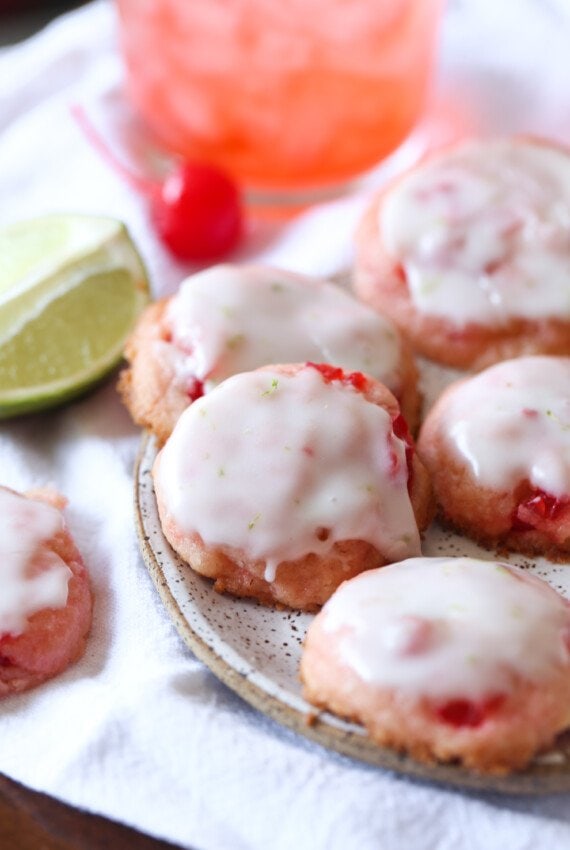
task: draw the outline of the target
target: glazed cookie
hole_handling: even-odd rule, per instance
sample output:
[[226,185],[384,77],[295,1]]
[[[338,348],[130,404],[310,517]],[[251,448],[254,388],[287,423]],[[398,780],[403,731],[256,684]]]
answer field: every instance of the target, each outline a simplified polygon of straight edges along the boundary
[[88,577],[80,555],[67,529],[62,515],[65,499],[55,493],[38,491],[25,496],[0,486],[0,581],[2,585],[0,596],[0,697],[31,688],[63,671],[82,655],[91,620],[92,601]]
[[409,426],[414,429],[417,423],[420,401],[417,389],[417,371],[409,348],[391,322],[358,302],[338,286],[319,279],[261,266],[220,265],[189,277],[172,299],[160,301],[147,308],[128,343],[125,354],[131,366],[121,374],[119,389],[134,420],[155,433],[161,443],[167,438],[183,410],[194,400],[231,375],[276,362],[328,362],[351,371],[363,371],[384,382],[396,395]]
[[375,743],[409,753],[423,762],[457,761],[474,770],[500,774],[523,768],[537,753],[551,746],[556,736],[570,724],[570,606],[550,586],[516,566],[467,558],[416,558],[360,575],[340,587],[309,626],[300,667],[305,697],[317,706],[363,724]]
[[417,166],[379,195],[366,213],[358,229],[354,281],[355,290],[364,301],[391,317],[408,337],[416,351],[436,361],[458,368],[482,368],[495,362],[523,354],[570,354],[570,156],[567,150],[534,139],[516,138],[470,142],[454,147]]
[[498,364],[474,376],[451,385],[438,400],[426,418],[418,443],[418,451],[431,474],[441,517],[459,530],[485,546],[545,556],[552,560],[567,560],[570,553],[570,358],[537,356],[514,359]]
[[153,474],[161,524],[169,543],[194,570],[215,580],[215,589],[304,610],[316,610],[342,581],[364,570],[420,553],[420,532],[433,516],[431,489],[424,469],[417,457],[395,398],[386,387],[361,373],[347,373],[327,365],[301,364],[269,367],[233,376],[190,406],[183,414],[154,464]]

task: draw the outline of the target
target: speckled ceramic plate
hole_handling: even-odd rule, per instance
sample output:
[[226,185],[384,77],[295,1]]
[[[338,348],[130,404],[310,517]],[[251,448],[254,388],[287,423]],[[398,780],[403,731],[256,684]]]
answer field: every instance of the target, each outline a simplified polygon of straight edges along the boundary
[[[196,574],[178,558],[162,534],[152,483],[151,470],[156,453],[154,438],[144,435],[135,473],[135,500],[137,527],[143,557],[163,601],[182,637],[198,658],[208,665],[216,676],[256,708],[308,738],[345,755],[407,775],[467,788],[515,793],[540,794],[570,790],[570,734],[561,737],[553,751],[543,756],[523,772],[507,777],[483,777],[453,765],[427,766],[373,744],[359,725],[345,722],[327,713],[315,714],[313,708],[302,699],[298,673],[302,642],[313,615],[296,612],[274,610],[248,600],[240,600],[215,592],[210,581]],[[492,555],[469,541],[435,526],[428,531],[423,548],[426,555],[466,555],[490,559]],[[553,565],[543,560],[530,561],[512,556],[512,562],[526,566],[570,597],[570,567]],[[424,374],[424,390],[428,398],[437,395],[442,385],[448,382],[451,373],[435,370]]]

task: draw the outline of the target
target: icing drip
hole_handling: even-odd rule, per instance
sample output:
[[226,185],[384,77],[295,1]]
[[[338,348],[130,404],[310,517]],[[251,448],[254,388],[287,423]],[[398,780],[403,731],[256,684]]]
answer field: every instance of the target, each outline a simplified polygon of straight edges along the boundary
[[482,485],[495,489],[511,489],[520,481],[527,479],[537,490],[559,497],[570,495],[570,358],[541,357],[537,356],[505,361],[464,382],[448,397],[443,420],[446,433],[458,455],[466,461],[472,474]]
[[48,608],[60,608],[66,604],[70,571],[61,558],[41,545],[63,529],[63,520],[59,511],[46,503],[29,499],[4,488],[0,488],[0,636],[11,635],[16,636],[25,630],[27,619],[36,612]]
[[363,371],[380,380],[396,393],[400,389],[397,370],[400,353],[399,337],[390,322],[358,302],[337,286],[319,279],[265,267],[220,265],[189,277],[168,305],[167,320],[171,328],[172,342],[180,354],[175,360],[175,367],[182,381],[192,375],[204,382],[207,390],[229,376],[268,364],[312,361],[333,363],[350,371]]
[[561,150],[529,141],[499,141],[466,144],[434,160],[407,176],[388,196],[382,208],[380,227],[387,250],[402,266],[414,305],[424,313],[445,318],[460,326],[470,322],[500,324],[514,317],[529,319],[550,317],[569,320],[570,316],[570,156]]
[[249,559],[266,561],[266,580],[273,581],[279,562],[330,551],[335,541],[357,539],[368,541],[391,560],[419,553],[419,536],[407,488],[406,443],[394,434],[389,412],[367,401],[353,386],[325,380],[319,370],[308,366],[293,376],[270,370],[236,375],[186,409],[158,458],[154,474],[166,511],[186,534],[198,533],[208,546],[230,546],[243,551]]
[[499,695],[509,692],[515,677],[541,682],[553,669],[570,665],[570,653],[566,638],[570,624],[570,609],[566,601],[545,583],[513,566],[467,558],[415,558],[377,570],[365,572],[340,587],[323,608],[324,627],[338,642],[341,659],[367,682],[386,688],[397,688],[413,695],[436,701],[455,700],[441,706],[444,721],[458,725],[477,725],[484,705],[501,701]]

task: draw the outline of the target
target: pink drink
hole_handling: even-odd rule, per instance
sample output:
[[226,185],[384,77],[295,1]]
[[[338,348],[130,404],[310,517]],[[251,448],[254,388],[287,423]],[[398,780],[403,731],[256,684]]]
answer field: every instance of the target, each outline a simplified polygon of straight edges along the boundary
[[412,129],[423,107],[435,46],[435,37],[443,0],[117,0],[130,96],[145,120],[165,146],[189,159],[207,160],[225,167],[246,186],[264,189],[298,190],[340,184],[374,166],[397,147]]

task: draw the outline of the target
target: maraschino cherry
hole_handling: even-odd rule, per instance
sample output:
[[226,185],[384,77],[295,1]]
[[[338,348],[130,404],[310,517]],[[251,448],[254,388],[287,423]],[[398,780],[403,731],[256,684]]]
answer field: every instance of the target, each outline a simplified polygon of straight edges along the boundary
[[89,141],[105,160],[138,192],[147,196],[150,206],[150,216],[157,233],[161,240],[178,259],[185,261],[203,261],[221,259],[235,248],[244,232],[244,219],[241,195],[234,181],[222,169],[208,163],[198,162],[186,162],[173,170],[162,182],[133,174],[114,155],[80,106],[73,105],[72,113]]

